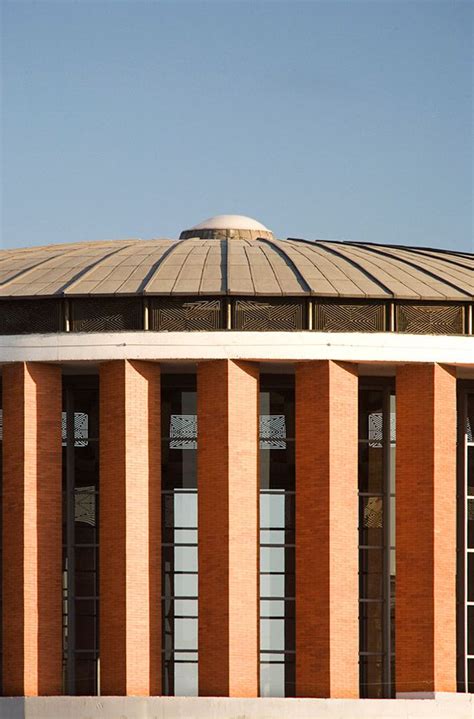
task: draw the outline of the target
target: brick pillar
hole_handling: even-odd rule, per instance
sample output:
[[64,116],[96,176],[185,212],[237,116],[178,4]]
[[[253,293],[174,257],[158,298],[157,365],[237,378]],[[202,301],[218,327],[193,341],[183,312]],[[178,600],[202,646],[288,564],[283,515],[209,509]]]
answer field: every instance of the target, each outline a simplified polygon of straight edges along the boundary
[[201,363],[198,367],[198,426],[199,600],[199,694],[205,696],[258,697],[259,638],[258,557],[258,370],[248,363],[221,360]]
[[3,367],[3,680],[3,694],[17,696],[56,695],[62,692],[62,653],[61,510],[61,405],[62,401],[61,370],[59,366],[36,363],[16,363]]
[[351,366],[329,361],[314,361],[297,364],[296,375],[296,695],[300,697],[350,698],[359,696],[358,652],[359,648],[358,611],[358,489],[357,477],[358,457],[358,378]]
[[456,610],[455,606],[456,536],[456,378],[451,370],[435,364],[419,364],[398,367],[396,384],[397,406],[396,492],[397,501],[396,522],[396,693],[456,691]]
[[121,360],[104,363],[100,368],[100,625],[101,693],[107,695],[155,695],[161,693],[161,555],[160,378],[159,366],[151,363]]

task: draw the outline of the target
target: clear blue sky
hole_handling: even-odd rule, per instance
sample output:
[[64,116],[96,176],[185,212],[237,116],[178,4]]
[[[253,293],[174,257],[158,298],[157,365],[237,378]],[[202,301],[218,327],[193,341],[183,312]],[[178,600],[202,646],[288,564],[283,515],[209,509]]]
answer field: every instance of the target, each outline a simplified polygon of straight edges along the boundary
[[247,214],[265,223],[281,237],[330,238],[425,245],[472,251],[473,208],[472,41],[474,3],[467,1],[284,2],[201,2],[85,1],[31,2],[2,0],[2,125],[3,147],[1,245],[5,247],[109,238],[175,236],[182,230],[215,213]]

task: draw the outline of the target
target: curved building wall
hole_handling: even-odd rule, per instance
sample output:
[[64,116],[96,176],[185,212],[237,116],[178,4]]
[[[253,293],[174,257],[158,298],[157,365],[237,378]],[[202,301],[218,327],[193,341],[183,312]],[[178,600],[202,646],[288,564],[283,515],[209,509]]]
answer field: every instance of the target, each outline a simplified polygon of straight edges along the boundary
[[466,254],[346,243],[285,240],[213,230],[209,237],[78,245],[0,253],[0,365],[2,376],[2,685],[5,696],[54,695],[349,698],[388,698],[474,691],[474,525],[472,257]]
[[[4,591],[3,686],[4,694],[161,694],[255,696],[386,697],[430,691],[473,691],[474,673],[472,601],[472,445],[474,367],[451,368],[427,362],[377,365],[322,360],[270,363],[222,359],[192,363],[171,359],[167,362],[124,360],[73,363],[15,362],[3,364],[3,580]],[[238,513],[246,491],[261,508],[250,533],[249,516]],[[242,666],[258,667],[253,690],[242,686]],[[258,402],[258,435],[245,435],[243,429]],[[215,485],[196,516],[200,489],[213,474]],[[18,553],[26,531],[34,527],[33,544],[21,562]],[[211,553],[213,573],[197,571],[201,552]],[[253,474],[240,464],[249,451],[260,458]],[[196,370],[206,365],[209,383],[196,386]],[[12,498],[37,491],[37,503],[18,503]],[[34,624],[27,596],[35,596],[40,610]],[[259,563],[248,554],[249,535],[259,550]],[[252,588],[261,595],[258,604],[244,599]],[[18,636],[29,642],[30,654],[19,651]],[[200,412],[210,412],[204,423],[205,441],[200,434]],[[113,452],[98,455],[99,439]],[[141,559],[123,563],[122,551]],[[31,631],[48,642],[31,642]],[[228,641],[219,640],[223,621]],[[261,385],[248,383],[249,370]],[[107,643],[119,650],[107,656]],[[116,568],[104,575],[104,563]],[[219,656],[220,679],[214,671]],[[456,410],[459,425],[456,451]],[[99,396],[102,420],[98,425]]]

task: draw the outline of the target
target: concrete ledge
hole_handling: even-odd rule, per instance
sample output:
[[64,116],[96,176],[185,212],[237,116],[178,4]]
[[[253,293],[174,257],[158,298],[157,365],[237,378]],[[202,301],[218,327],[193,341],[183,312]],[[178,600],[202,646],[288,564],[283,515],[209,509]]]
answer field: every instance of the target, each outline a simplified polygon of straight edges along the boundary
[[0,336],[0,363],[24,361],[64,362],[69,361],[105,361],[109,359],[178,360],[233,359],[260,361],[292,361],[322,359],[359,362],[433,362],[473,366],[474,336],[407,335],[392,333],[327,333],[311,331],[291,332],[242,332],[236,331],[202,332],[149,332],[139,331],[109,333],[71,333]]
[[443,694],[431,699],[362,700],[346,699],[285,699],[269,698],[247,699],[179,697],[67,697],[0,698],[0,719],[381,719],[474,719],[474,694]]

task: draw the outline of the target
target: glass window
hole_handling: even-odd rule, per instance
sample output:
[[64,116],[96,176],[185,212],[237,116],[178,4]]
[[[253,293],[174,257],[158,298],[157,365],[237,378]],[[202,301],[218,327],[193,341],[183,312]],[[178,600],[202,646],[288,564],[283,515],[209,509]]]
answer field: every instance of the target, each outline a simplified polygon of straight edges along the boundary
[[62,441],[63,447],[63,639],[64,693],[74,695],[93,695],[98,693],[99,623],[99,393],[98,376],[68,376],[64,378],[63,393]]
[[360,381],[359,400],[359,577],[360,683],[361,697],[381,698],[394,696],[395,586],[395,469],[396,412],[395,399],[389,383],[366,379]]
[[459,439],[462,450],[458,455],[463,459],[458,476],[459,480],[458,529],[458,630],[457,634],[458,640],[457,648],[458,686],[459,691],[474,692],[474,437],[473,433],[474,423],[474,386],[470,383],[460,392],[459,415]]
[[295,569],[294,529],[295,522],[294,419],[294,377],[262,374],[260,400],[260,604],[260,691],[262,696],[295,696]]
[[195,375],[163,375],[162,380],[162,520],[163,622],[163,691],[164,695],[189,696],[198,695],[198,509],[197,486],[197,450],[196,383]]

